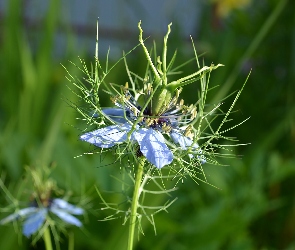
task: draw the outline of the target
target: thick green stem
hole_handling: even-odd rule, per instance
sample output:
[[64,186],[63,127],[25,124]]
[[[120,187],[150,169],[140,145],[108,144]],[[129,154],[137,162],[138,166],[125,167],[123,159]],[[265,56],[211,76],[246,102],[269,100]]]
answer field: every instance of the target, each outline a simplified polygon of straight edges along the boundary
[[47,226],[44,232],[43,237],[45,244],[45,249],[47,250],[51,250],[53,249],[52,246],[50,232],[48,227]]
[[69,237],[68,250],[74,250],[74,234],[71,230],[69,233]]
[[143,170],[145,158],[143,157],[142,156],[139,160],[139,162],[135,179],[134,191],[132,201],[131,208],[130,221],[129,228],[128,245],[127,249],[130,250],[132,250],[133,249],[134,237],[136,221],[137,216],[138,200],[140,195],[141,189],[140,189],[142,177],[143,175]]

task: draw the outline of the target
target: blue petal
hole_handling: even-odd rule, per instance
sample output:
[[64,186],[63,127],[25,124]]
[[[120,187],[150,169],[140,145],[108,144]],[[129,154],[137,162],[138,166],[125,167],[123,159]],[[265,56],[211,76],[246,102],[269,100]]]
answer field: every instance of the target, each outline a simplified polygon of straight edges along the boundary
[[105,148],[109,148],[119,143],[123,142],[127,140],[127,134],[130,130],[132,126],[130,124],[126,123],[122,125],[114,125],[103,128],[90,132],[86,133],[81,136],[80,137],[81,140],[88,142],[98,147]]
[[132,136],[136,139],[140,147],[140,150],[150,163],[154,164],[159,169],[166,165],[170,164],[173,160],[173,155],[172,153],[165,143],[165,140],[162,134],[155,130],[151,128],[149,129],[143,128],[135,131]]
[[[170,135],[174,142],[179,144],[183,150],[185,150],[190,147],[193,149],[198,149],[197,152],[199,154],[201,154],[198,157],[200,160],[202,164],[206,163],[206,159],[205,158],[202,154],[202,150],[197,148],[199,148],[199,147],[198,143],[194,143],[193,145],[193,141],[189,138],[185,136],[178,132],[172,130],[172,131],[170,134]],[[188,156],[192,158],[193,156],[192,154],[188,154],[190,155]]]
[[6,217],[1,220],[0,221],[0,225],[2,225],[10,222],[20,218],[22,217],[26,217],[28,215],[37,211],[39,209],[35,207],[27,207],[29,208],[25,208],[18,211]]
[[50,211],[56,215],[61,219],[66,222],[70,224],[75,225],[78,227],[81,227],[82,225],[81,221],[76,218],[70,214],[60,209],[56,208],[50,208]]
[[83,209],[73,205],[62,199],[60,199],[56,198],[55,200],[54,198],[51,204],[51,208],[55,208],[64,210],[66,212],[77,215],[80,215],[84,213],[84,211]]
[[24,222],[23,229],[23,234],[27,237],[28,237],[36,232],[43,224],[46,218],[47,213],[47,209],[45,208],[41,208],[43,209],[38,209],[38,212],[37,212],[32,215]]
[[[119,123],[125,123],[128,121],[125,118],[125,111],[123,109],[119,108],[105,108],[102,110],[104,114],[111,118],[114,122]],[[126,117],[128,117],[128,113],[126,113]]]
[[[174,142],[179,144],[183,150],[188,149],[186,148],[190,147],[193,142],[191,139],[185,136],[180,133],[173,131],[172,131],[170,135]],[[199,146],[196,142],[193,147],[194,148],[198,148]]]

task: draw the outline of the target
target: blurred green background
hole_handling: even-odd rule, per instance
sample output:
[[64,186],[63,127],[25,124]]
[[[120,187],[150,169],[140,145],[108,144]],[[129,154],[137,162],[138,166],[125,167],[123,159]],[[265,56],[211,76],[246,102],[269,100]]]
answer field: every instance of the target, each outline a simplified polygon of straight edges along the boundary
[[[252,73],[231,117],[237,124],[251,115],[251,119],[227,134],[237,137],[241,143],[252,143],[236,149],[237,158],[220,160],[227,167],[204,165],[209,181],[221,189],[216,189],[205,184],[196,185],[193,181],[186,181],[173,195],[179,198],[169,209],[169,213],[163,212],[155,216],[157,228],[157,236],[149,224],[143,223],[145,234],[136,245],[137,249],[295,249],[295,68],[295,21],[294,2],[285,0],[243,1],[216,0],[211,2],[199,1],[182,1],[183,5],[190,9],[196,9],[199,18],[194,18],[191,31],[199,53],[206,52],[204,59],[207,63],[221,63],[226,65],[211,74],[211,86],[219,85],[215,92],[209,95],[207,103],[216,103],[233,91],[239,90],[252,67]],[[100,201],[93,188],[95,183],[101,190],[111,190],[117,183],[109,174],[117,172],[117,166],[111,165],[100,168],[104,164],[98,154],[74,158],[90,150],[88,146],[77,139],[85,127],[75,118],[79,116],[66,102],[79,102],[67,87],[66,73],[61,64],[78,77],[82,74],[69,61],[78,62],[78,55],[90,63],[93,59],[95,45],[96,17],[105,10],[93,11],[94,19],[88,20],[90,24],[80,25],[72,19],[71,9],[61,8],[62,1],[39,1],[1,0],[0,45],[0,167],[2,175],[6,173],[5,184],[12,189],[23,177],[25,164],[37,167],[54,161],[57,165],[53,174],[60,188],[72,192],[75,197],[88,195],[91,200],[91,207],[85,220],[84,230],[72,229],[75,236],[75,249],[124,249],[128,227],[122,225],[122,219],[106,222],[97,221],[109,214],[100,210]],[[122,50],[127,51],[138,43],[137,21],[122,23],[117,30],[107,26],[114,16],[101,18],[100,37],[102,44],[100,60],[105,60],[108,43],[115,52],[111,57],[112,61],[118,59]],[[174,0],[164,6],[175,19],[159,24],[165,30],[169,22],[173,20],[172,33],[169,41],[171,54],[177,47],[178,51],[177,62],[183,62],[194,56],[189,37],[182,33],[186,24],[181,18],[187,18],[183,12],[181,16]],[[32,248],[28,239],[18,237],[11,225],[0,227],[0,249],[43,249],[42,241]],[[130,68],[139,74],[144,71],[143,53],[138,48],[128,58]],[[125,5],[135,13],[142,13],[141,1],[129,0],[110,6],[104,11],[112,13]],[[123,84],[128,80],[123,64],[118,64],[107,81]],[[181,94],[187,103],[194,102],[196,97],[194,90],[189,87]],[[161,44],[164,33],[155,26],[156,32],[151,29],[146,33]],[[28,19],[26,14],[36,6],[44,9],[37,19]],[[146,13],[142,19],[144,31],[151,21]],[[1,208],[8,205],[3,192],[0,197]],[[62,249],[67,249],[67,237],[63,236]],[[103,106],[111,105],[107,98],[101,101]],[[157,2],[150,1],[151,7],[157,9]],[[232,102],[225,100],[224,107],[229,106]],[[73,1],[72,5],[87,4]]]

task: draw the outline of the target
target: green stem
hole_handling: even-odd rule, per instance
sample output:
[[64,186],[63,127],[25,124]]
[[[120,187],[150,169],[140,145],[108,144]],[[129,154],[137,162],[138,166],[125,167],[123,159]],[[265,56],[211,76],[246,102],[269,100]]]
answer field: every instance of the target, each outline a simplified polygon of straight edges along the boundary
[[[196,72],[194,73],[179,79],[168,84],[166,88],[172,92],[173,92],[178,88],[188,84],[192,82],[196,82],[198,80],[203,77],[203,75],[207,73],[212,71],[221,66],[224,66],[221,64],[219,64],[215,66],[213,65],[209,66],[205,66]],[[196,78],[193,78],[197,76],[198,75],[200,75]]]
[[167,59],[166,61],[167,57],[167,45],[168,37],[171,31],[171,27],[172,23],[171,22],[168,26],[168,30],[167,33],[164,38],[163,51],[162,61],[163,61],[162,67],[163,75],[163,84],[166,85],[167,85]]
[[50,232],[48,227],[47,226],[44,232],[43,237],[45,244],[45,249],[47,250],[51,250],[53,249],[52,246]]
[[134,190],[131,207],[130,221],[129,228],[128,245],[127,249],[130,250],[134,249],[133,248],[134,237],[136,220],[137,216],[138,201],[140,194],[141,190],[140,189],[143,172],[143,168],[145,159],[144,157],[140,157],[138,167],[135,179],[135,183]]
[[143,31],[141,27],[141,20],[138,24],[139,32],[139,41],[142,46],[143,49],[146,57],[150,66],[151,67],[153,72],[154,72],[156,80],[154,81],[158,84],[160,82],[161,78],[156,68],[153,63],[148,51],[144,44],[143,37],[142,38]]
[[69,232],[69,239],[68,250],[74,250],[74,234],[71,230],[71,232]]

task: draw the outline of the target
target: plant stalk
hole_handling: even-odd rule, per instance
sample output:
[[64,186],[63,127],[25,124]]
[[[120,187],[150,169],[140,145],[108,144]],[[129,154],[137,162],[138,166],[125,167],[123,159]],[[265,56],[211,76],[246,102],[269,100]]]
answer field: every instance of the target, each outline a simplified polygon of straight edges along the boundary
[[129,230],[128,243],[127,250],[132,250],[134,241],[135,228],[137,216],[138,200],[141,192],[140,185],[141,187],[141,182],[143,174],[143,170],[145,158],[143,157],[142,156],[139,160],[139,162],[135,179],[135,183],[134,190],[131,207],[130,222],[129,226]]
[[49,229],[47,226],[44,232],[43,237],[45,245],[45,249],[47,250],[51,250],[53,249],[52,246],[51,238]]
[[74,234],[71,230],[71,232],[69,232],[69,239],[68,250],[74,250]]

